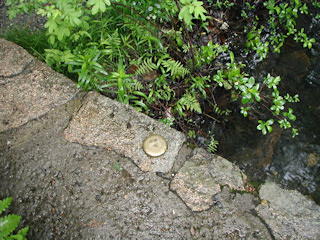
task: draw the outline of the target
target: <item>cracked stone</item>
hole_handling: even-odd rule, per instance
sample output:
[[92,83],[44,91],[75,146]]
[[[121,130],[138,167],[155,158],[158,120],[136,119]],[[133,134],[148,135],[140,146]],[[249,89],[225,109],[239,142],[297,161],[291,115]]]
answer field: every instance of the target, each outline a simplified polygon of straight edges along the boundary
[[[33,63],[29,65],[27,69],[24,73],[10,78],[10,81],[5,81],[9,78],[4,78],[3,82],[8,82],[0,86],[0,103],[1,107],[0,112],[0,131],[2,131],[18,127],[24,124],[30,120],[35,119],[45,114],[51,110],[68,102],[79,92],[72,81],[61,74],[57,73],[40,61],[33,60]],[[0,39],[0,71],[4,74],[13,73],[13,70],[9,70],[16,64],[21,66],[34,58],[20,47],[2,39]],[[10,53],[11,57],[5,56]],[[14,62],[14,57],[18,62]],[[5,66],[10,65],[10,67]]]
[[242,173],[240,169],[230,162],[223,158],[217,155],[211,154],[202,149],[195,149],[192,156],[183,166],[175,176],[170,186],[171,190],[175,191],[192,211],[203,211],[209,209],[214,203],[213,196],[220,192],[222,186],[227,185],[232,189],[239,190],[244,190],[244,185],[247,177]]
[[[86,97],[83,105],[79,112],[74,117],[65,131],[65,138],[69,141],[91,146],[97,146],[113,150],[120,154],[133,160],[136,165],[143,171],[160,172],[166,173],[170,171],[174,163],[178,156],[179,151],[185,140],[185,136],[181,133],[137,111],[132,107],[110,99],[90,91]],[[156,157],[148,156],[143,149],[143,143],[145,139],[152,135],[161,135],[167,142],[167,149],[163,155]]]
[[260,197],[263,201],[256,209],[257,212],[265,221],[272,230],[275,239],[320,239],[320,207],[314,202],[297,191],[283,189],[274,183],[268,182],[261,186],[260,193]]
[[[20,74],[34,59],[27,51],[11,42],[8,41],[4,39],[0,39],[0,77],[7,78]],[[0,84],[4,84],[12,80],[10,79],[0,79]]]

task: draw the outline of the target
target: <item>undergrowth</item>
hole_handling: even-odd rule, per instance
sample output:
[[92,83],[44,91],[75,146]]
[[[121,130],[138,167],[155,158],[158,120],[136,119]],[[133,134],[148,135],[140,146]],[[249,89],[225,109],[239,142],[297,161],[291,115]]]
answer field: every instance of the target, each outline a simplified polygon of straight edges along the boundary
[[[76,75],[79,87],[86,91],[97,91],[133,106],[138,110],[182,131],[192,140],[199,134],[205,135],[212,142],[208,145],[212,151],[216,150],[217,144],[210,134],[202,133],[195,119],[199,116],[206,116],[218,122],[223,122],[230,112],[227,106],[220,106],[220,97],[225,95],[230,103],[236,103],[241,114],[252,119],[257,123],[257,129],[266,134],[272,131],[272,125],[276,123],[285,129],[291,129],[293,138],[299,131],[292,126],[296,118],[292,109],[286,104],[300,101],[298,97],[280,92],[278,87],[282,77],[269,74],[262,79],[256,79],[244,72],[246,66],[242,63],[240,53],[233,52],[232,37],[236,34],[244,42],[241,46],[246,53],[256,55],[262,62],[271,51],[279,53],[286,39],[291,37],[310,50],[315,42],[314,38],[309,38],[303,29],[298,29],[296,22],[300,15],[309,15],[309,6],[320,7],[320,3],[315,0],[305,2],[300,0],[232,1],[164,0],[158,3],[150,0],[145,1],[109,0],[90,0],[85,2],[74,0],[37,0],[29,1],[7,0],[6,5],[10,7],[8,13],[11,19],[21,12],[37,13],[46,18],[46,35],[38,34],[40,41],[34,40],[30,46],[51,66],[58,71]],[[16,42],[27,41],[23,35],[8,34],[8,38],[16,38]],[[258,113],[262,111],[269,114],[262,114]]]

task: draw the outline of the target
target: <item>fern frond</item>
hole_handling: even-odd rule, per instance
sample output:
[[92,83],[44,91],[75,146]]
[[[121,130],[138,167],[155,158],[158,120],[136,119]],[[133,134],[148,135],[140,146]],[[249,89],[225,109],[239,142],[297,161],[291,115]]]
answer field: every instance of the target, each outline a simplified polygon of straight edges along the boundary
[[151,58],[146,58],[148,59],[144,59],[144,61],[140,64],[135,72],[135,73],[139,75],[143,75],[156,69],[157,67],[155,63],[153,63],[153,59]]
[[101,45],[105,45],[105,49],[102,51],[105,53],[110,56],[108,57],[111,58],[115,57],[119,55],[119,48],[121,48],[121,38],[118,32],[118,29],[113,33],[106,39],[101,43]]
[[210,142],[207,148],[207,152],[208,151],[212,153],[216,152],[217,150],[217,148],[219,143],[216,139],[215,141],[214,135],[211,135],[210,138]]
[[173,59],[170,59],[166,60],[162,60],[161,65],[167,69],[166,72],[170,72],[170,74],[172,77],[174,79],[178,77],[183,77],[190,72],[189,71],[189,70],[183,67],[182,63]]
[[134,90],[138,91],[142,89],[144,89],[144,88],[143,84],[139,81],[135,79],[134,78],[133,83],[132,90]]
[[0,214],[8,208],[12,201],[12,197],[8,197],[10,198],[6,198],[2,200],[0,200]]
[[189,44],[184,44],[182,45],[183,53],[186,53],[190,51],[190,44],[188,43]]
[[[29,230],[29,227],[28,226],[24,228],[18,231],[19,232],[15,235],[22,235],[20,236],[25,237],[27,234]],[[25,239],[27,238],[23,238],[23,240]]]
[[178,101],[176,106],[176,110],[178,111],[181,116],[184,115],[183,111],[186,110],[188,110],[193,111],[198,113],[202,113],[201,107],[199,102],[196,97],[188,93],[186,94],[184,94]]
[[217,104],[214,104],[213,107],[214,112],[218,115],[223,115],[227,116],[229,115],[231,111],[227,109],[225,110],[220,109]]
[[7,215],[1,218],[0,219],[0,232],[2,236],[6,237],[10,235],[17,227],[21,219],[21,216],[15,215],[11,214],[13,215]]
[[173,93],[175,92],[170,89],[169,90],[163,89],[159,89],[155,94],[157,98],[163,100],[170,101],[171,97],[172,97],[171,93],[173,92]]

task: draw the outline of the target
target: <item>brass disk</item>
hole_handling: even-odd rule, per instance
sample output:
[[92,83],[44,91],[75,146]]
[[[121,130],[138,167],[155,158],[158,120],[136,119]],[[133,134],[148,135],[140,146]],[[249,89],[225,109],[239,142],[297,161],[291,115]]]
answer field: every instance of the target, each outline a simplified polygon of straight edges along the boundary
[[154,157],[156,157],[160,156],[165,153],[165,152],[167,149],[167,143],[165,139],[161,136],[157,135],[151,135],[145,139],[143,145],[143,149],[147,155]]

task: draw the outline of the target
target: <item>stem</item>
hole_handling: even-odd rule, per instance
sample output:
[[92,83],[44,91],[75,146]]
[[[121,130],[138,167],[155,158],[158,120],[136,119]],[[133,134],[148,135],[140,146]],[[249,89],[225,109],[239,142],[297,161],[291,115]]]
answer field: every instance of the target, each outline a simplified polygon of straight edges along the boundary
[[[195,64],[196,66],[195,62],[194,51],[193,51],[191,38],[190,36],[186,25],[184,19],[182,19],[183,24],[187,35],[190,46],[190,49],[192,60],[191,73],[193,73],[195,68]],[[181,8],[178,2],[178,0],[175,0],[177,6],[179,10],[180,13],[181,9]]]

